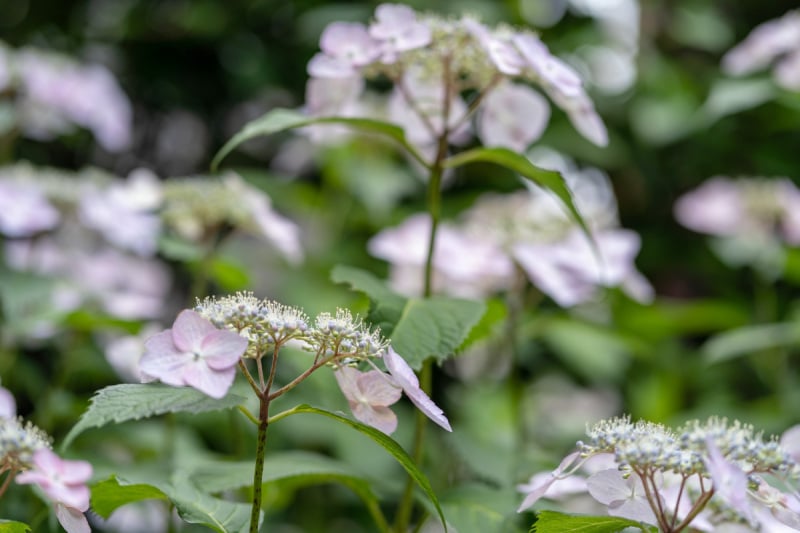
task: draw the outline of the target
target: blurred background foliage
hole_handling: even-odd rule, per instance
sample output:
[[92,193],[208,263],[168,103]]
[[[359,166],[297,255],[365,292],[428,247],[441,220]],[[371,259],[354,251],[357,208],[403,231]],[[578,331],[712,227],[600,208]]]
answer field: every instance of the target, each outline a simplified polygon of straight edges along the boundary
[[[577,137],[559,111],[540,142],[608,173],[617,196],[621,223],[643,237],[637,266],[656,288],[656,302],[644,306],[611,289],[597,305],[564,310],[545,299],[513,311],[519,322],[509,331],[498,322],[494,338],[437,370],[435,397],[453,422],[454,434],[432,434],[426,468],[442,498],[447,516],[463,532],[484,520],[525,525],[512,513],[519,499],[513,487],[538,470],[547,469],[581,437],[585,424],[620,412],[671,424],[712,414],[739,418],[775,434],[800,421],[798,371],[800,252],[788,248],[776,277],[725,261],[713,252],[708,238],[679,226],[672,214],[676,198],[712,176],[783,176],[799,180],[800,94],[780,89],[763,73],[736,80],[721,73],[720,57],[757,25],[797,6],[790,0],[768,2],[579,0],[455,0],[407,4],[446,13],[478,12],[487,21],[535,27],[552,50],[581,69],[610,132],[610,146],[602,150]],[[272,108],[303,106],[306,68],[324,26],[334,20],[368,21],[377,2],[201,0],[3,0],[0,4],[0,38],[13,49],[31,45],[109,67],[134,105],[134,134],[131,148],[117,154],[103,150],[85,130],[45,142],[18,137],[4,158],[72,170],[92,164],[122,177],[142,166],[165,178],[208,173],[210,158],[242,125]],[[334,264],[355,265],[385,276],[386,264],[366,254],[365,242],[378,231],[424,209],[424,184],[387,145],[360,136],[320,150],[289,134],[251,141],[223,163],[269,194],[276,209],[302,226],[307,260],[295,266],[243,239],[226,240],[211,271],[212,292],[246,289],[314,313],[341,305],[366,313],[368,300],[329,280]],[[46,287],[1,270],[6,336],[0,352],[1,383],[15,394],[22,413],[60,440],[78,418],[93,391],[120,380],[104,358],[97,332],[137,332],[142,324],[86,311],[62,316],[62,334],[41,342],[17,342],[18,301],[30,305]],[[74,446],[74,454],[92,458],[99,476],[155,462],[164,432],[178,432],[182,455],[216,453],[245,459],[253,453],[249,427],[224,413],[200,417],[145,421],[85,434]],[[370,522],[353,493],[336,485],[297,481],[278,481],[267,495],[274,531],[368,531]],[[403,484],[398,466],[363,438],[327,422],[296,417],[271,428],[270,449],[312,450],[341,459],[374,482],[378,494],[396,494]],[[453,218],[485,192],[518,189],[516,177],[477,165],[460,172],[446,185],[444,215]],[[161,251],[177,274],[176,300],[162,317],[168,325],[175,310],[191,301],[191,280],[199,265],[162,246]],[[290,401],[347,407],[330,376],[314,376]],[[0,514],[28,517],[27,493],[18,488],[0,502]],[[400,412],[399,442],[410,442],[411,410]],[[590,62],[611,48],[630,61]],[[608,22],[632,5],[634,26]],[[512,312],[499,300],[497,316]]]

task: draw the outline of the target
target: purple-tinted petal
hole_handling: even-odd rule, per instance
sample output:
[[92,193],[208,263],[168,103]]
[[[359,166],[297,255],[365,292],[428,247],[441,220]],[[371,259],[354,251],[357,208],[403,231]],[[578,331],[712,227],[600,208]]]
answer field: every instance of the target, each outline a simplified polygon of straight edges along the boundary
[[12,418],[16,416],[16,403],[13,394],[8,390],[0,386],[0,419],[5,418]]
[[712,480],[715,492],[730,508],[752,522],[753,520],[752,507],[747,495],[748,485],[747,474],[739,467],[726,459],[716,444],[709,438],[707,442],[708,455],[705,462]]
[[373,370],[363,373],[357,377],[357,385],[362,396],[371,406],[388,406],[397,402],[400,398],[402,394],[402,389],[392,384],[389,377],[377,370]]
[[518,486],[517,488],[522,492],[528,493],[518,508],[516,512],[520,512],[531,507],[542,497],[555,482],[561,480],[560,475],[580,457],[580,452],[573,452],[565,457],[554,471],[547,474],[546,477],[540,477],[528,484]]
[[391,434],[396,430],[398,423],[395,413],[387,407],[383,406],[375,407],[362,403],[351,404],[351,409],[356,419],[387,434]]
[[214,370],[224,370],[236,365],[246,350],[248,345],[248,340],[234,332],[225,330],[216,330],[205,337],[201,345],[201,354],[207,365]]
[[800,425],[795,425],[786,430],[782,435],[780,439],[780,447],[789,454],[796,462],[800,462]]
[[90,533],[91,529],[85,515],[78,509],[58,503],[56,506],[56,515],[59,522],[67,533]]
[[318,78],[350,78],[358,74],[358,70],[350,63],[341,59],[329,56],[323,53],[317,53],[312,57],[307,66],[307,72],[311,77]]
[[139,369],[142,374],[144,379],[156,378],[167,384],[174,386],[181,386],[185,384],[183,377],[183,367],[194,359],[194,355],[189,352],[181,352],[177,351],[169,352],[160,352],[147,350],[147,343],[145,343],[146,349],[139,362]]
[[224,370],[214,370],[210,368],[202,360],[198,360],[186,365],[183,372],[183,378],[186,384],[194,388],[215,399],[219,399],[225,396],[233,383],[236,373],[236,368],[232,367]]
[[482,105],[477,132],[484,145],[489,146],[502,146],[517,151],[524,151],[529,145],[540,137],[550,117],[550,108],[546,100],[538,93],[525,85],[508,83],[500,86],[488,94]]
[[399,386],[401,386],[406,395],[416,406],[421,411],[429,418],[437,424],[448,431],[452,431],[449,421],[442,411],[427,395],[419,386],[419,382],[411,367],[390,346],[383,358],[388,370]]
[[218,330],[210,322],[194,311],[190,310],[183,310],[178,316],[173,324],[172,333],[174,343],[180,350],[190,352],[200,352],[202,342],[205,336]]
[[351,403],[358,403],[358,387],[357,380],[359,373],[355,368],[344,366],[334,370],[334,376],[340,389],[347,400]]

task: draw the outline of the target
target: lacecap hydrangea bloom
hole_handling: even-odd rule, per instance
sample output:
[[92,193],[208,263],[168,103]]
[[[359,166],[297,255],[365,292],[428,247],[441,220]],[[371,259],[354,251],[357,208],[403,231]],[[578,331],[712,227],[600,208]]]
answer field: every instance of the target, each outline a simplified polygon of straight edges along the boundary
[[[384,110],[377,113],[404,127],[407,138],[429,157],[437,141],[444,133],[451,144],[462,144],[470,139],[470,118],[477,112],[477,133],[484,144],[522,150],[540,137],[549,119],[550,111],[546,100],[533,86],[538,87],[565,112],[577,130],[594,144],[605,146],[608,141],[607,131],[585,90],[580,76],[572,67],[554,55],[533,31],[508,26],[488,27],[474,17],[449,18],[427,13],[418,13],[408,6],[397,4],[381,4],[376,8],[374,20],[368,25],[352,22],[333,22],[322,32],[319,51],[309,62],[306,110],[311,116],[370,116],[376,113],[375,107],[360,100],[367,80],[383,78],[394,82]],[[464,100],[463,95],[470,92],[478,95],[469,102]]]
[[609,514],[657,526],[661,532],[677,532],[686,530],[713,531],[719,528],[741,526],[753,531],[776,532],[800,529],[800,502],[796,486],[800,471],[797,461],[797,430],[780,439],[766,438],[749,425],[714,417],[704,421],[692,420],[675,430],[662,425],[644,421],[633,422],[628,416],[602,421],[587,429],[588,440],[579,442],[576,451],[568,455],[554,471],[519,488],[527,495],[518,510],[524,510],[534,505],[540,498],[557,497],[557,486],[575,475],[586,463],[600,457],[608,462],[608,468],[593,471],[585,480],[586,491],[598,502],[606,506]]

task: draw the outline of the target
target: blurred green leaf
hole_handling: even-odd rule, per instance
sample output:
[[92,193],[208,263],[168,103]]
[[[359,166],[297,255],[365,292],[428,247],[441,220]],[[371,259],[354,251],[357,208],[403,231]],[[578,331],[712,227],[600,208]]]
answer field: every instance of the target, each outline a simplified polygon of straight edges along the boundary
[[107,519],[119,506],[147,499],[168,499],[167,495],[156,487],[146,484],[131,484],[115,476],[113,476],[106,480],[91,485],[91,502],[92,510],[102,517]]
[[233,408],[243,403],[245,398],[231,393],[219,400],[210,397],[190,387],[172,387],[160,384],[121,384],[107,387],[100,390],[91,398],[89,407],[65,438],[62,444],[62,449],[66,448],[80,433],[90,428],[100,427],[112,422],[118,423],[171,412],[181,412],[198,413]]
[[606,516],[594,516],[570,515],[552,511],[542,511],[537,514],[537,520],[531,528],[531,533],[618,533],[627,528],[637,528],[644,532],[655,531],[657,529],[628,519]]
[[242,266],[228,260],[217,259],[212,262],[211,269],[211,274],[214,280],[223,291],[232,292],[245,289],[250,285],[250,277],[246,269]]
[[773,82],[768,79],[721,79],[714,83],[706,100],[700,109],[696,118],[698,127],[706,127],[723,117],[756,107],[776,98],[779,93]]
[[627,368],[631,352],[630,346],[626,342],[616,331],[574,320],[553,320],[547,324],[542,334],[545,341],[568,366],[590,381],[618,381]]
[[741,326],[749,322],[749,313],[747,309],[730,300],[707,300],[681,301],[659,300],[648,306],[631,304],[619,310],[616,316],[618,325],[631,334],[655,341],[678,335],[707,333]]
[[800,345],[800,323],[791,322],[789,323],[763,324],[744,327],[718,334],[712,337],[702,346],[701,350],[707,362],[712,364],[755,353],[765,350],[777,348],[795,347]]
[[401,317],[408,298],[394,292],[381,280],[367,271],[352,267],[337,264],[331,271],[331,279],[334,283],[347,284],[354,290],[365,294],[370,299],[370,320],[375,326],[380,326],[384,335],[389,336]]
[[27,533],[32,531],[30,527],[26,524],[20,522],[4,520],[0,520],[0,533]]
[[400,127],[392,123],[373,119],[340,117],[323,117],[313,118],[289,109],[278,108],[272,110],[263,116],[248,123],[222,147],[212,160],[211,166],[212,170],[216,171],[221,161],[239,145],[251,139],[284,131],[317,124],[338,124],[345,125],[362,132],[381,135],[398,143],[413,157],[422,164],[426,164],[424,159],[411,144],[406,141],[404,130]]
[[159,251],[163,256],[169,259],[186,262],[197,261],[203,258],[206,253],[201,245],[178,237],[169,235],[162,235],[159,239],[158,243]]
[[492,532],[515,533],[524,533],[523,529],[513,523],[519,516],[508,502],[519,498],[519,494],[514,489],[504,489],[500,490],[490,487],[473,484],[461,486],[449,491],[442,496],[441,503],[448,519],[448,523],[460,533],[483,533]]
[[506,148],[475,148],[457,154],[448,158],[444,162],[445,168],[455,168],[469,163],[478,162],[494,163],[507,168],[538,185],[553,192],[562,202],[571,216],[580,226],[587,235],[591,235],[585,222],[573,200],[572,195],[564,179],[559,172],[545,169],[533,165],[526,157]]
[[322,415],[349,426],[367,436],[393,456],[422,490],[434,506],[442,524],[447,524],[438,499],[432,488],[430,482],[414,461],[397,442],[379,430],[332,412],[305,404],[301,404],[275,416],[275,421],[290,415],[301,413],[312,413]]
[[477,342],[492,336],[498,325],[504,322],[508,315],[508,309],[504,301],[498,298],[491,298],[485,301],[486,308],[480,320],[472,329],[462,344],[455,350],[460,353],[464,351]]

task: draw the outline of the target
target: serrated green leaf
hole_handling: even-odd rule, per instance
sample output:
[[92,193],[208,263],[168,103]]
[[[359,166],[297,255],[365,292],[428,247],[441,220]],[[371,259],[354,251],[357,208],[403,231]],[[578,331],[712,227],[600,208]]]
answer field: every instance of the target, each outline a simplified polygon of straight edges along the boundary
[[558,172],[541,168],[534,165],[524,156],[505,148],[476,148],[459,153],[448,158],[443,163],[446,168],[455,168],[469,163],[478,162],[493,163],[507,168],[538,185],[551,191],[561,200],[574,220],[580,225],[586,235],[590,235],[588,227],[579,212],[573,200],[572,195],[562,175]]
[[338,124],[348,126],[361,132],[378,134],[396,142],[408,151],[410,155],[425,165],[425,160],[411,144],[406,140],[404,130],[395,124],[374,119],[343,117],[321,117],[313,118],[289,109],[278,108],[272,110],[261,117],[248,123],[221,148],[212,161],[211,168],[215,172],[220,163],[230,152],[243,143],[251,139],[297,128],[318,124]]
[[800,345],[800,323],[788,322],[786,323],[763,324],[748,326],[718,334],[712,337],[703,345],[701,349],[706,361],[711,364],[720,362],[765,350],[777,348],[794,347]]
[[199,490],[197,486],[190,482],[187,475],[178,474],[173,478],[172,483],[167,492],[176,509],[183,520],[190,523],[204,525],[220,533],[237,533],[247,531],[250,524],[251,504],[232,502],[215,498]]
[[172,387],[160,384],[121,384],[110,386],[100,390],[91,398],[89,407],[65,438],[62,445],[63,450],[81,433],[90,428],[100,427],[112,422],[117,423],[144,418],[171,412],[181,412],[198,413],[233,408],[243,403],[245,398],[231,393],[219,400],[210,397],[190,387]]
[[491,336],[495,331],[498,325],[505,321],[508,315],[508,309],[504,301],[498,298],[492,298],[485,301],[486,309],[478,323],[472,329],[467,337],[456,350],[459,354],[464,351],[475,343]]
[[629,527],[637,528],[646,533],[650,528],[638,522],[622,518],[607,516],[570,515],[552,511],[542,511],[537,514],[537,520],[531,528],[531,533],[617,533]]
[[416,465],[413,460],[401,446],[389,436],[374,428],[332,412],[305,404],[301,404],[278,415],[273,419],[276,421],[284,417],[300,413],[312,413],[322,415],[354,428],[371,439],[392,455],[421,489],[433,504],[442,524],[446,526],[445,518],[438,500],[427,477]]
[[30,527],[26,524],[21,522],[4,520],[0,520],[0,533],[28,533],[32,531]]
[[393,292],[380,279],[365,271],[351,267],[337,266],[332,270],[331,277],[334,282],[348,284],[354,289],[367,295],[371,301],[370,319],[382,328],[383,334],[391,338],[392,345],[415,370],[419,370],[426,359],[433,357],[437,362],[441,362],[454,353],[464,342],[484,314],[486,307],[483,302],[448,297],[416,298],[406,298]]
[[[262,479],[264,484],[287,480],[293,486],[304,486],[327,483],[335,483],[346,486],[359,496],[370,511],[380,529],[384,530],[388,528],[370,483],[346,464],[333,458],[314,453],[302,451],[292,451],[270,454],[265,458]],[[202,465],[192,473],[191,480],[206,491],[214,493],[252,485],[253,470],[254,466],[252,461],[227,462],[218,461]]]
[[147,499],[168,499],[167,495],[156,487],[148,484],[131,484],[119,478],[113,476],[106,480],[93,484],[91,488],[91,502],[92,510],[102,517],[107,519],[118,507],[130,503]]

